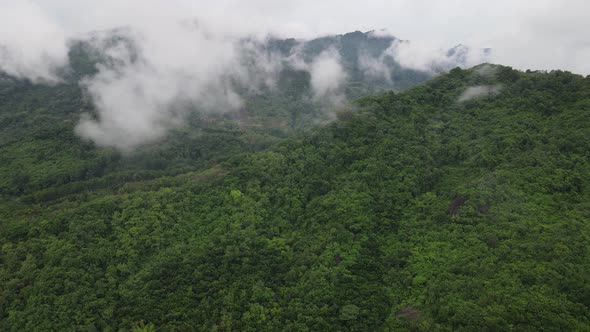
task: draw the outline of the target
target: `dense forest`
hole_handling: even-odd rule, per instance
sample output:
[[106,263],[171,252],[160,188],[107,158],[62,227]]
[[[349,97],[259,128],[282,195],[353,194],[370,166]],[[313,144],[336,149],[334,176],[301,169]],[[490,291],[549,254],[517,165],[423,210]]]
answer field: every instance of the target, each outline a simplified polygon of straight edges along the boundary
[[[46,86],[1,76],[0,80],[0,331],[560,331],[590,331],[590,78],[563,72],[520,72],[504,66],[483,65],[467,70],[457,68],[411,89],[362,97],[335,111],[336,119],[301,132],[294,125],[270,126],[281,118],[260,114],[252,117],[251,125],[239,125],[234,115],[192,114],[186,125],[171,132],[164,140],[128,154],[80,140],[73,131],[81,111],[93,111],[76,83]],[[260,97],[249,100],[250,109],[274,109]]]

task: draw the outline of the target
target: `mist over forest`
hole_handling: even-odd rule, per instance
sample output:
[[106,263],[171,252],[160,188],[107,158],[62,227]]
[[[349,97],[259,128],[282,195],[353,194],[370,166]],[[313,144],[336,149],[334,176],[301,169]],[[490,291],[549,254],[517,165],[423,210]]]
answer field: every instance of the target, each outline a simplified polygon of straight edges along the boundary
[[76,1],[70,0],[0,0],[0,331],[588,331],[590,326],[590,85],[589,6],[582,0],[523,2],[437,1],[291,2],[220,0],[210,4],[181,0]]

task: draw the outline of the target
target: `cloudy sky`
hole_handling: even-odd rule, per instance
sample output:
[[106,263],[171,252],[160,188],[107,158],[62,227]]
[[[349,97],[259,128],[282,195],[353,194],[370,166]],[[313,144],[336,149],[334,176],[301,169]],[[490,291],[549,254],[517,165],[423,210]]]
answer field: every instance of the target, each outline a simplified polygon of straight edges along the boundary
[[38,43],[34,47],[48,48],[48,43],[59,43],[61,36],[68,37],[88,31],[126,25],[155,25],[169,19],[197,19],[216,33],[235,34],[255,33],[260,34],[272,33],[282,36],[309,37],[326,34],[386,29],[397,37],[425,43],[449,46],[461,43],[482,47],[492,47],[495,51],[494,61],[525,69],[530,68],[546,69],[561,68],[584,74],[590,73],[590,34],[590,2],[583,0],[497,0],[493,1],[463,0],[368,0],[358,1],[336,0],[291,0],[287,1],[269,0],[218,0],[214,1],[180,0],[0,0],[0,41],[22,39],[21,43]]
[[[408,65],[419,68],[432,63],[448,49],[460,43],[475,49],[492,48],[492,54],[487,61],[523,69],[547,70],[560,69],[590,75],[590,0],[499,0],[491,1],[469,0],[370,0],[357,1],[337,0],[214,0],[0,0],[0,71],[37,82],[54,82],[59,80],[56,69],[67,65],[68,40],[88,37],[89,32],[124,27],[141,51],[142,62],[133,62],[125,48],[108,49],[109,55],[118,60],[116,67],[101,67],[97,75],[82,82],[81,86],[90,94],[99,113],[99,119],[82,119],[78,128],[79,134],[103,145],[114,145],[129,148],[162,136],[176,121],[175,117],[184,103],[214,110],[239,107],[240,101],[223,80],[229,74],[250,83],[253,79],[240,66],[233,42],[240,37],[274,35],[280,37],[310,38],[322,35],[374,30],[411,41],[402,49],[397,49],[398,56],[406,55]],[[304,69],[310,72],[320,94],[334,88],[323,83],[337,83],[342,77],[338,58],[327,54]],[[261,56],[258,65],[267,76],[261,80],[271,79],[276,69],[276,59]]]

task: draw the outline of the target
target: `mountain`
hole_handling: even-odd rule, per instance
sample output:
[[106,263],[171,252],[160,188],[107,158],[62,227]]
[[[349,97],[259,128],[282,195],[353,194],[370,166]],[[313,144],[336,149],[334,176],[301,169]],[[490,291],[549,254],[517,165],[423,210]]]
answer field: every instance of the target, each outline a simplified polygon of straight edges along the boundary
[[140,60],[140,51],[124,30],[114,30],[74,42],[70,46],[70,67],[62,70],[64,81],[54,85],[36,84],[4,75],[0,81],[0,152],[5,157],[0,167],[3,175],[0,179],[0,194],[7,195],[31,194],[40,190],[53,191],[64,186],[73,188],[79,186],[80,181],[91,182],[93,188],[102,187],[101,178],[146,179],[164,175],[173,175],[191,170],[204,169],[238,153],[263,149],[286,138],[304,134],[319,124],[330,122],[335,116],[334,109],[345,109],[349,106],[335,106],[331,100],[315,98],[311,84],[310,69],[294,62],[311,63],[322,53],[336,51],[329,56],[341,59],[347,81],[329,95],[342,97],[338,102],[375,92],[391,89],[397,90],[423,82],[432,77],[433,73],[401,69],[392,62],[393,80],[384,85],[360,74],[359,55],[370,54],[376,57],[384,52],[396,39],[392,37],[377,37],[370,33],[358,32],[306,41],[290,39],[269,39],[261,43],[244,39],[241,49],[241,61],[254,64],[246,67],[255,72],[248,77],[262,76],[263,68],[254,60],[278,58],[272,65],[279,69],[275,88],[264,87],[252,90],[238,82],[233,88],[241,94],[245,104],[237,110],[218,112],[202,112],[196,109],[186,115],[182,124],[156,143],[137,147],[130,155],[111,148],[97,148],[93,143],[79,138],[74,132],[83,115],[99,116],[92,100],[85,90],[85,82],[105,68],[117,68]]
[[[333,94],[353,99],[364,95],[392,90],[399,91],[425,82],[435,76],[458,66],[465,67],[471,64],[470,58],[476,58],[479,63],[484,62],[491,53],[490,49],[474,50],[462,45],[455,46],[437,57],[433,55],[431,62],[417,68],[403,65],[407,59],[400,59],[399,50],[407,48],[411,43],[383,33],[357,31],[341,35],[331,35],[309,40],[303,39],[284,39],[269,37],[263,40],[255,39],[242,39],[238,41],[235,50],[242,66],[248,75],[244,82],[240,76],[245,74],[230,72],[225,74],[233,80],[232,87],[245,99],[260,99],[261,95],[267,98],[276,95],[305,102],[314,99],[313,90],[314,63],[324,60],[333,60],[343,75],[334,78],[343,82],[334,82]],[[97,64],[103,67],[116,67],[118,62],[133,63],[141,60],[142,50],[132,33],[123,29],[93,33],[88,38],[72,41],[70,47],[70,67],[66,75],[75,80],[94,75],[99,71]],[[308,105],[313,108],[318,108],[317,99]],[[287,103],[278,108],[288,107]],[[258,83],[259,87],[251,88]]]
[[[0,126],[0,151],[7,157],[0,168],[4,174],[0,180],[0,193],[7,195],[31,193],[42,189],[53,190],[57,187],[91,180],[99,187],[100,178],[115,173],[139,179],[205,168],[240,152],[261,150],[287,138],[303,135],[317,126],[333,121],[337,113],[350,107],[346,101],[373,93],[388,91],[398,91],[425,82],[436,74],[436,70],[422,71],[401,67],[390,50],[399,41],[395,37],[379,35],[373,32],[357,32],[308,40],[269,38],[263,41],[242,40],[237,49],[242,70],[238,73],[228,73],[228,83],[244,102],[238,109],[226,110],[219,107],[213,111],[204,111],[193,105],[183,114],[181,123],[156,142],[135,146],[131,154],[108,148],[99,148],[74,134],[81,118],[89,115],[94,120],[101,116],[94,99],[88,91],[88,83],[104,70],[116,77],[132,64],[142,60],[141,49],[127,31],[120,29],[92,34],[84,40],[71,41],[68,67],[61,70],[64,81],[54,85],[34,84],[28,81],[5,76],[0,81]],[[322,94],[316,93],[313,82],[316,70],[321,72],[322,60],[334,61],[342,79]],[[462,64],[461,56],[447,63]],[[468,50],[461,48],[461,53],[451,49],[451,54],[464,54]],[[326,84],[333,84],[333,79],[328,79]],[[132,89],[120,93],[134,93]]]
[[[301,135],[283,136],[236,125],[235,119],[225,115],[212,122],[195,113],[192,124],[175,130],[161,142],[128,155],[80,140],[72,130],[81,110],[93,108],[74,82],[50,87],[4,78],[0,82],[1,117],[0,286],[0,330],[73,330],[334,331],[412,331],[489,330],[493,331],[586,330],[590,323],[589,253],[590,219],[590,79],[565,72],[520,72],[504,66],[483,65],[467,70],[457,68],[404,92],[392,92],[358,98],[354,106],[335,112],[337,119]],[[289,50],[284,41],[270,44]],[[343,44],[344,36],[332,40]]]
[[[402,67],[396,59],[394,50],[397,43],[404,42],[391,35],[378,34],[373,31],[365,32],[357,31],[340,35],[333,35],[312,39],[282,39],[271,36],[263,40],[253,39],[244,39],[239,41],[238,51],[245,61],[255,63],[254,57],[274,56],[282,60],[297,57],[303,63],[309,64],[326,52],[337,57],[341,63],[347,78],[348,89],[360,84],[371,92],[395,89],[400,90],[425,82],[437,73],[468,64],[466,56],[470,51],[467,47],[460,45],[447,51],[446,55],[450,60],[446,67],[431,68],[427,71]],[[140,51],[130,32],[123,29],[116,29],[111,31],[97,32],[85,39],[73,40],[70,46],[70,61],[73,79],[97,73],[96,63],[107,64],[114,62],[110,50],[121,48],[128,50],[134,60],[138,59]],[[286,71],[280,74],[287,76],[301,69],[287,66]],[[482,55],[490,54],[490,49],[481,50]],[[383,73],[374,73],[375,69],[383,70]],[[369,68],[373,65],[379,68]]]

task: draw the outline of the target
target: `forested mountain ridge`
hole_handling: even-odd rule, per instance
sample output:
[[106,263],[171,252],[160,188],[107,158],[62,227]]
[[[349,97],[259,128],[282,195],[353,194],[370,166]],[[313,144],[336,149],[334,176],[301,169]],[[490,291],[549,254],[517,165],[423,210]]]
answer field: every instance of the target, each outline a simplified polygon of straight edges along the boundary
[[[398,43],[408,42],[386,34],[378,34],[373,31],[365,32],[356,31],[340,35],[330,35],[313,39],[283,39],[271,36],[264,39],[248,38],[240,40],[236,49],[242,59],[255,65],[258,60],[252,57],[276,57],[275,60],[286,61],[295,56],[304,63],[311,63],[324,53],[329,53],[340,61],[347,78],[346,91],[349,95],[355,93],[354,89],[362,89],[357,93],[390,89],[401,90],[424,82],[438,73],[449,70],[454,67],[468,65],[466,55],[470,50],[462,44],[449,49],[446,55],[448,61],[443,65],[434,63],[427,70],[405,67],[399,63],[393,50]],[[137,60],[140,56],[141,51],[125,29],[116,29],[107,31],[96,32],[85,38],[70,41],[70,68],[63,70],[66,77],[74,80],[97,73],[96,63],[107,64],[115,61],[110,50],[121,48],[129,50],[133,59]],[[281,80],[292,80],[293,71],[302,71],[296,64],[290,63],[281,74]],[[484,56],[492,51],[490,49],[474,50]],[[280,86],[279,91],[284,90],[289,87]],[[288,93],[299,92],[292,88]],[[376,68],[382,72],[374,72]]]
[[[37,114],[33,124],[25,111],[3,114],[2,123],[9,131],[2,138],[2,175],[0,283],[0,330],[164,330],[271,331],[452,330],[527,331],[588,330],[590,298],[590,223],[590,79],[564,72],[519,72],[507,67],[484,65],[469,70],[455,69],[411,90],[360,98],[355,107],[337,112],[338,119],[306,136],[271,141],[266,150],[250,153],[227,137],[245,132],[228,121],[217,125],[230,128],[216,136],[197,135],[187,128],[174,133],[178,137],[135,157],[123,157],[113,150],[81,145],[71,131],[35,126],[39,121],[56,119],[50,110]],[[210,158],[195,168],[195,139],[225,143],[222,147],[210,142]],[[32,88],[11,84],[1,88],[12,96]],[[68,98],[79,101],[64,89],[63,102],[50,109],[67,112]],[[150,153],[161,160],[146,167]],[[38,105],[27,94],[27,110]],[[36,128],[34,133],[25,133],[27,126]],[[221,164],[214,156],[223,151]],[[34,87],[41,96],[45,88]]]
[[[36,193],[37,201],[51,198],[57,187],[65,186],[74,191],[80,189],[79,181],[93,182],[85,187],[97,188],[102,186],[100,178],[112,175],[111,182],[146,179],[162,175],[207,168],[228,157],[240,152],[260,150],[286,138],[300,135],[320,123],[332,120],[335,105],[314,99],[308,71],[286,66],[278,74],[275,88],[250,91],[241,85],[235,87],[244,100],[244,106],[232,111],[204,112],[195,108],[183,120],[183,124],[154,144],[146,144],[123,156],[118,150],[106,148],[96,149],[92,143],[79,138],[75,132],[82,116],[98,117],[94,101],[84,87],[85,80],[97,74],[100,68],[115,66],[120,59],[111,54],[129,53],[129,62],[137,61],[139,52],[131,39],[127,38],[124,31],[114,30],[70,43],[69,67],[61,69],[64,80],[54,85],[37,84],[0,74],[0,156],[1,160],[0,195],[19,195]],[[388,69],[395,79],[390,81],[363,76],[358,57],[369,53],[378,58],[396,39],[392,37],[380,37],[367,33],[356,32],[343,35],[325,37],[313,40],[269,39],[262,43],[244,40],[242,59],[245,63],[276,54],[282,62],[295,52],[310,63],[323,52],[334,50],[341,59],[348,79],[338,92],[344,100],[388,89],[400,90],[424,82],[432,77],[432,73],[403,68],[389,59]],[[262,69],[255,63],[248,67],[257,76]]]

